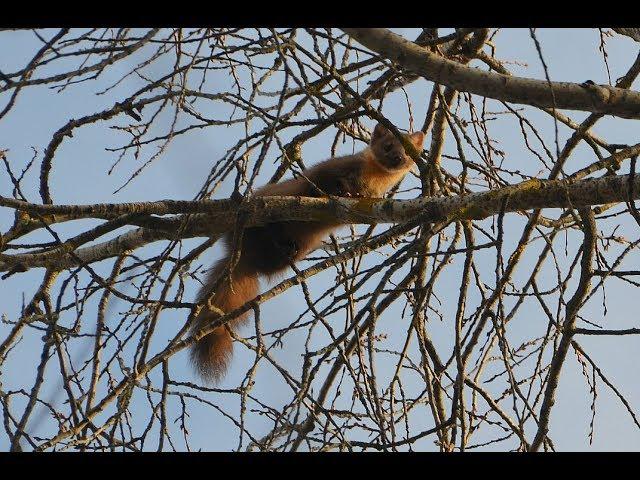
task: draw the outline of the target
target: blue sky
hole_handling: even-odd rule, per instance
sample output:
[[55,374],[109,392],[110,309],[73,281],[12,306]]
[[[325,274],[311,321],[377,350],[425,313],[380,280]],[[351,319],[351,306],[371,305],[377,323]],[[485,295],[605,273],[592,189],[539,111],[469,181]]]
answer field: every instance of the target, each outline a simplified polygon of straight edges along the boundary
[[[51,185],[56,203],[82,204],[194,198],[212,166],[228,148],[245,134],[243,125],[197,130],[174,139],[165,152],[126,188],[114,193],[155,150],[152,146],[138,160],[128,153],[108,175],[117,155],[104,149],[125,144],[127,136],[111,127],[132,121],[119,117],[80,129],[71,139],[65,139],[55,157]],[[45,87],[33,87],[22,92],[13,111],[0,121],[0,149],[6,149],[13,169],[20,172],[37,150],[39,161],[54,132],[69,120],[109,107],[146,84],[134,75],[106,94],[95,95],[127,72],[128,62],[115,65],[94,81],[78,84],[61,92]],[[552,418],[550,434],[558,450],[640,450],[640,433],[617,398],[600,382],[598,386],[596,430],[593,446],[588,441],[591,397],[575,355],[571,352],[564,368]],[[540,29],[537,33],[552,81],[609,83],[603,57],[597,53],[600,39],[597,29]],[[640,384],[637,373],[638,337],[580,338],[581,344],[636,409],[640,404]],[[194,402],[189,405],[190,444],[192,449],[229,450],[238,447],[238,432],[234,425],[214,410]],[[606,285],[607,312],[604,316],[601,291],[582,310],[585,317],[611,329],[639,326],[633,298],[637,293],[625,283],[613,279]],[[544,72],[528,30],[504,28],[494,39],[498,56],[515,75],[544,79]],[[542,167],[538,160],[526,149],[517,124],[499,114],[489,127],[505,153],[504,167],[534,176]],[[11,354],[0,377],[3,389],[30,388],[41,347],[40,332],[29,332]],[[430,320],[429,328],[436,344],[444,350],[453,340],[452,318],[455,311],[462,261],[459,257],[441,278],[438,291],[444,320]],[[18,274],[0,282],[0,314],[14,320],[19,314],[23,298],[29,299],[38,286],[43,273],[41,269]],[[0,71],[9,72],[19,69],[41,44],[31,32],[0,32]],[[271,330],[289,325],[306,307],[299,286],[261,306],[262,323]],[[276,410],[292,400],[292,392],[266,362],[262,362],[251,393]],[[626,37],[616,36],[607,40],[607,58],[613,82],[626,71],[638,54],[639,45]],[[611,143],[636,143],[639,122],[606,117],[592,130]],[[513,346],[544,331],[546,319],[534,305],[526,316],[520,313],[509,330],[509,340]],[[389,346],[400,346],[409,321],[399,300],[380,318],[380,331],[387,334]],[[273,357],[298,373],[305,331],[287,335],[284,348],[273,348]],[[420,79],[406,89],[415,122],[420,125],[425,114],[432,83]],[[385,100],[384,114],[400,128],[409,129],[409,114],[405,94],[398,91]],[[302,153],[307,166],[327,158],[335,130],[326,132],[305,144]],[[165,311],[151,353],[156,353],[184,322],[185,311]],[[253,363],[253,353],[237,347],[234,363],[221,387],[236,386]],[[581,237],[573,232],[556,237],[557,262],[567,271]],[[598,223],[603,232],[623,236],[633,241],[637,236],[637,225],[619,217]],[[550,116],[525,107],[523,111],[553,148],[554,123]],[[521,215],[509,215],[506,221],[505,253],[513,250],[525,221]],[[170,360],[171,375],[183,381],[198,381],[190,368],[185,351]],[[513,282],[521,286],[543,247],[542,239],[536,240]],[[255,411],[246,412],[246,422],[257,437],[267,434],[272,423]],[[566,173],[593,162],[593,151],[580,145],[566,165]],[[487,275],[482,280],[491,285],[495,250],[479,251],[475,260]],[[325,271],[307,282],[317,296],[334,282],[335,271]],[[28,199],[39,203],[37,166],[27,174],[23,189]],[[45,396],[61,403],[63,399],[53,363],[48,370],[53,376],[45,383]],[[236,417],[240,407],[236,395],[206,397]],[[148,419],[143,396],[132,403],[133,425],[143,426]],[[96,222],[76,222],[55,226],[55,230],[65,238]],[[173,67],[168,57],[145,70],[145,75],[156,79]],[[230,86],[229,78],[217,73],[205,86],[212,91],[223,91]],[[258,183],[266,182],[279,152],[271,148]],[[13,222],[13,213],[0,207],[0,231],[6,231]],[[171,114],[160,115],[153,133],[164,133],[171,125]],[[173,420],[180,415],[180,403],[172,400],[168,413],[172,431],[178,432]],[[396,363],[378,358],[381,378],[392,374]],[[200,258],[205,267],[221,254],[217,245]],[[411,420],[428,428],[427,410],[417,410]],[[363,264],[372,266],[391,250],[370,253]],[[12,187],[8,176],[0,174],[0,193],[9,195]],[[541,274],[541,284],[552,285],[556,274],[550,267]],[[226,182],[213,197],[227,198],[234,184]],[[347,142],[339,146],[339,153],[349,153],[364,146]],[[107,276],[112,264],[108,260],[95,265],[95,270]],[[435,450],[431,437],[415,445],[415,449]],[[142,250],[147,257],[162,250],[163,244],[155,244]],[[456,145],[448,136],[444,154],[456,155]],[[629,269],[638,262],[638,254],[631,255],[620,268]],[[443,159],[443,167],[459,172],[458,161]],[[394,29],[408,38],[416,38],[417,29]],[[329,316],[335,328],[344,324],[344,315]],[[327,336],[317,331],[311,339],[319,347]],[[564,112],[577,122],[587,117],[583,112]],[[192,300],[198,286],[191,281],[185,299]],[[571,133],[561,126],[559,140],[560,148]],[[125,309],[121,302],[113,301],[110,310],[116,314]],[[31,240],[47,240],[49,235],[39,232],[26,237]],[[407,387],[419,390],[421,385],[407,374]],[[88,350],[80,345],[71,354],[80,359]],[[498,102],[488,102],[488,111],[505,110]],[[185,450],[179,433],[175,433],[175,449]],[[51,421],[43,421],[40,427],[47,432],[56,425]],[[0,433],[0,449],[8,449],[8,438]],[[402,187],[416,187],[416,179],[408,177]],[[186,249],[202,242],[202,238],[184,242]],[[215,109],[210,115],[219,118],[230,112]],[[569,283],[565,299],[572,294],[576,283]],[[0,323],[0,337],[4,337],[9,327]],[[91,332],[91,314],[82,327]],[[134,286],[122,287],[124,293],[135,294]],[[20,413],[20,400],[14,400],[14,411]],[[161,373],[154,371],[150,377],[157,382]],[[479,301],[480,295],[471,293],[470,301]],[[241,332],[252,336],[251,325]],[[277,78],[264,87],[278,86]],[[400,196],[415,197],[415,190]],[[485,220],[482,225],[489,228],[492,220]],[[37,75],[48,74],[46,66]],[[478,304],[467,306],[470,313]],[[0,96],[0,107],[7,97]],[[506,308],[514,302],[507,298]],[[152,440],[147,448],[156,448]]]

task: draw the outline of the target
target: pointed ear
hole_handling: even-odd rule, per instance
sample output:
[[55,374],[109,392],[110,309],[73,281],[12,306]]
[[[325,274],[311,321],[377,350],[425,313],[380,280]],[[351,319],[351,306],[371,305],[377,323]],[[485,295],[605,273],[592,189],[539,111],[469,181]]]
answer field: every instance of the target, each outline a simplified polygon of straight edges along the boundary
[[371,137],[371,143],[378,141],[389,133],[389,132],[381,123],[377,123],[375,127]]
[[419,149],[422,149],[423,144],[425,136],[425,135],[422,131],[418,131],[411,134],[410,137],[411,142]]

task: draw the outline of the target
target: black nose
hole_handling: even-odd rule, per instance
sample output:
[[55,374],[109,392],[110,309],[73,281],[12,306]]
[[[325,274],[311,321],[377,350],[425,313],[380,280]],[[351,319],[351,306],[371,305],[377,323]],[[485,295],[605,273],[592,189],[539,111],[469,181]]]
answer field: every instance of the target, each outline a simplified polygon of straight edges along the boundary
[[402,162],[402,157],[400,156],[396,156],[391,158],[391,162],[393,167],[398,167]]

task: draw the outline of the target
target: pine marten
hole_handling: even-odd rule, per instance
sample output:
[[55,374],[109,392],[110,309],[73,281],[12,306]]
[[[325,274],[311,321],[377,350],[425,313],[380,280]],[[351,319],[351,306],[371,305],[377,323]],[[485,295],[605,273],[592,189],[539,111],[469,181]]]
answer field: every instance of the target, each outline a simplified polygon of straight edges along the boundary
[[[197,331],[220,316],[207,306],[212,305],[225,313],[240,307],[258,295],[258,276],[270,277],[287,269],[291,263],[303,259],[307,254],[320,246],[323,239],[341,224],[334,223],[293,221],[283,221],[245,229],[242,236],[239,259],[230,275],[224,273],[229,262],[232,248],[232,233],[227,233],[223,238],[226,255],[209,271],[206,283],[197,296],[197,301],[201,303],[221,275],[226,275],[194,321],[191,331]],[[390,189],[400,182],[413,166],[413,160],[406,154],[401,142],[381,124],[377,124],[371,137],[369,147],[353,155],[331,158],[304,171],[302,176],[262,187],[255,192],[255,196],[300,196],[317,197],[322,196],[365,197],[380,198]],[[191,352],[192,361],[203,379],[217,382],[224,375],[232,355],[232,339],[227,328],[235,329],[248,318],[246,314],[218,328],[197,342]],[[407,137],[418,150],[422,149],[424,133],[416,132]]]

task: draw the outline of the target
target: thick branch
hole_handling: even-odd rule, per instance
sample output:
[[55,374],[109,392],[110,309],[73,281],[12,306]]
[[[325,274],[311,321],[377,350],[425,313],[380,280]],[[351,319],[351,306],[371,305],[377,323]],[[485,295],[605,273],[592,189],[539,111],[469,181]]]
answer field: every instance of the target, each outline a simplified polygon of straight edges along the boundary
[[640,42],[640,28],[625,28],[619,27],[621,28],[612,28],[616,33],[627,36],[631,38],[637,42]]
[[[188,217],[154,218],[155,230],[143,228],[128,232],[112,240],[76,250],[72,256],[62,245],[47,252],[0,255],[0,271],[6,271],[18,266],[23,270],[36,267],[63,269],[78,265],[78,259],[89,263],[118,255],[123,251],[139,247],[158,240],[211,236],[233,229],[238,215],[244,215],[248,227],[284,220],[319,221],[351,224],[402,223],[420,217],[425,223],[469,219],[483,219],[499,213],[506,197],[505,212],[547,208],[576,208],[627,201],[629,197],[629,175],[612,175],[595,179],[577,180],[542,180],[534,179],[496,190],[460,196],[415,199],[409,200],[290,197],[257,197],[240,204],[231,200],[183,201],[163,201],[144,203],[80,205],[38,205],[0,196],[0,205],[27,212],[34,215],[64,215],[66,219],[100,217],[108,213],[121,215],[129,213],[146,214],[192,214]],[[640,176],[636,175],[634,179],[633,199],[640,199]]]
[[555,82],[503,75],[469,67],[437,55],[385,29],[377,28],[345,28],[345,32],[361,44],[385,58],[389,59],[431,81],[459,90],[506,102],[531,105],[544,108],[553,108],[586,111],[636,119],[640,118],[640,92],[589,83],[582,84],[566,82]]

